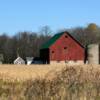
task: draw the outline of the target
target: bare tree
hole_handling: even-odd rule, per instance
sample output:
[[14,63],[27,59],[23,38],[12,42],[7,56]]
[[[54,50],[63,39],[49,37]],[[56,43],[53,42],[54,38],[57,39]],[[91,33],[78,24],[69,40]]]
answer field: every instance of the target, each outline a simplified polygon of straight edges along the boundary
[[42,27],[41,26],[39,33],[44,35],[47,36],[52,35],[52,31],[51,28],[47,25]]

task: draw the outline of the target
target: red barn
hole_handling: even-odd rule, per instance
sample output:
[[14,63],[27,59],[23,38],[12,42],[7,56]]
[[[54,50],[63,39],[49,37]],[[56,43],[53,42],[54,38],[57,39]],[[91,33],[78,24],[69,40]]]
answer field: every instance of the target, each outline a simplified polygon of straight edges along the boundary
[[56,63],[84,63],[85,55],[85,50],[83,46],[74,38],[67,32],[63,32],[61,33],[55,34],[47,43],[43,44],[40,50],[40,56],[44,63],[49,63],[47,64]]

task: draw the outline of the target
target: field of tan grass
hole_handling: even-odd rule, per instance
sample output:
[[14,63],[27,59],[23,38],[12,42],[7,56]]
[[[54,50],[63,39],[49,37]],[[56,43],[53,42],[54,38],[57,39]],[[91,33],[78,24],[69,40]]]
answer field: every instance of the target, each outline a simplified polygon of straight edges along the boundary
[[[37,78],[51,78],[55,76],[53,76],[56,72],[60,72],[63,68],[67,67],[65,66],[71,67],[67,65],[27,65],[29,66],[25,65],[0,65],[0,79],[12,81],[16,80],[20,81],[24,81]],[[92,70],[93,68],[93,71],[100,71],[100,65],[81,65],[77,66],[73,66],[77,68],[77,72],[78,71],[78,67],[83,67],[84,72],[87,72]]]
[[27,65],[29,66],[25,65],[0,65],[0,79],[12,81],[14,80],[18,80],[21,81],[22,79],[22,81],[26,80],[24,81],[37,78],[43,78],[48,77],[51,78],[47,75],[51,75],[57,71],[61,70],[63,67],[66,67],[64,66],[60,66],[56,65],[50,66],[52,65]]
[[[33,65],[29,66],[21,65],[0,65],[0,100],[100,100],[100,65]],[[17,80],[19,81],[16,81]]]

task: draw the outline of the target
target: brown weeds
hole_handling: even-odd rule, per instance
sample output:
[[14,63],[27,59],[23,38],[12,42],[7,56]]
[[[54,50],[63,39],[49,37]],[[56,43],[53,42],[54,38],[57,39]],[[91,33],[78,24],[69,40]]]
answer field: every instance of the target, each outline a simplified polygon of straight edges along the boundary
[[100,100],[100,66],[86,65],[81,66],[77,65],[78,66],[65,66],[63,67],[59,70],[54,71],[54,73],[50,70],[45,76],[44,78],[39,77],[39,76],[35,79],[28,80],[24,81],[19,81],[17,80],[12,82],[10,81],[5,81],[1,79],[0,82],[0,100]]

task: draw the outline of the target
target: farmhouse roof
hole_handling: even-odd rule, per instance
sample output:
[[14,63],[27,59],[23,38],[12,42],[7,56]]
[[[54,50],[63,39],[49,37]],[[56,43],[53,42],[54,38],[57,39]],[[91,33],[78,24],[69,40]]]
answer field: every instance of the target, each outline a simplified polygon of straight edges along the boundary
[[14,64],[15,63],[19,61],[20,62],[26,62],[20,57],[18,57],[18,58],[14,60]]
[[84,48],[76,39],[67,32],[66,31],[64,32],[58,33],[54,35],[51,39],[41,46],[41,49],[46,49],[50,47],[50,46],[56,42],[56,40],[57,40],[65,33],[68,35],[76,42],[83,48]]

